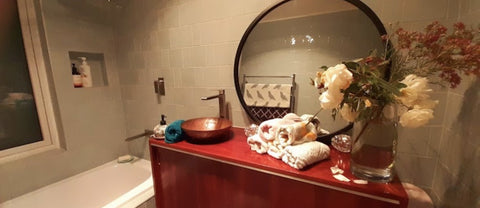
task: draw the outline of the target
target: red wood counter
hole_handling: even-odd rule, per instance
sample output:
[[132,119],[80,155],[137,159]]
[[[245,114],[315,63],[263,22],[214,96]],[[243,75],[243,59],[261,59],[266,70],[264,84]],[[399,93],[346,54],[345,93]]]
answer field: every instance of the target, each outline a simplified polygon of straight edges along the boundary
[[250,150],[242,128],[233,128],[229,139],[220,143],[214,144],[193,144],[185,141],[169,145],[162,140],[149,139],[150,150],[154,180],[155,195],[157,207],[176,208],[205,207],[209,208],[256,207],[287,207],[291,208],[326,207],[407,207],[408,200],[407,195],[402,186],[397,180],[386,184],[380,183],[356,184],[352,182],[342,182],[334,179],[329,168],[337,164],[346,169],[344,175],[350,179],[354,178],[348,170],[348,154],[341,153],[332,148],[330,158],[319,162],[303,170],[297,170],[278,160],[266,154],[262,155]]

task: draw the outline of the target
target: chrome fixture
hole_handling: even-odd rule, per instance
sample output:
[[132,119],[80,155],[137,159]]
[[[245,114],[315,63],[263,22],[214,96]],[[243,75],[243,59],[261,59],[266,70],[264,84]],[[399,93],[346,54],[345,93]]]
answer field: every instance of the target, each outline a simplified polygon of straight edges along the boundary
[[165,96],[165,85],[164,81],[165,82],[163,77],[158,77],[158,79],[154,81],[154,85],[155,93],[159,95]]
[[225,96],[225,91],[226,90],[222,89],[218,91],[220,92],[218,93],[220,94],[207,97],[201,97],[201,100],[209,100],[213,99],[218,98],[219,102],[219,114],[220,118],[223,118],[228,119],[226,113]]
[[145,132],[134,136],[133,136],[126,138],[125,141],[129,141],[144,137],[150,136],[150,135],[154,134],[154,131],[152,130],[146,129],[143,131]]

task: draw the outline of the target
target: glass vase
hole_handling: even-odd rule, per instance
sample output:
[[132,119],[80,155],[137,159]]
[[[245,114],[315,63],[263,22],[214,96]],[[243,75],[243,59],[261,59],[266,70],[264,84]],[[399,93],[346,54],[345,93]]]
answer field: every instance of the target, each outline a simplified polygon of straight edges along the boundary
[[379,118],[355,122],[353,130],[350,169],[353,174],[354,175],[359,178],[374,182],[381,182],[385,183],[391,181],[394,175],[394,169],[397,140],[397,123],[396,118],[389,119],[382,116],[377,117]]

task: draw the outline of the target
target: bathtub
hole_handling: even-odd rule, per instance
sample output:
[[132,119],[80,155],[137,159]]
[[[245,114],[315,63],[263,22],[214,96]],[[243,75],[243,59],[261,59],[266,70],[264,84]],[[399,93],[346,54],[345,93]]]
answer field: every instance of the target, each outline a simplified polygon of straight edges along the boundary
[[95,208],[99,207],[108,208],[134,208],[146,201],[154,195],[153,184],[150,162],[143,159],[139,159],[131,163],[118,164],[115,160],[55,183],[46,186],[39,189],[0,204],[0,208],[34,208],[38,207],[59,208]]

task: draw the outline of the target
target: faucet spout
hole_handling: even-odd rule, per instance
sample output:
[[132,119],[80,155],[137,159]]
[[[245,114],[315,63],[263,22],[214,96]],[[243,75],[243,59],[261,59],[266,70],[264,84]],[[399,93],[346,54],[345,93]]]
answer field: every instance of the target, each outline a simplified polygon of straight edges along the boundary
[[201,100],[209,100],[217,98],[219,98],[220,95],[212,95],[214,96],[205,97],[201,97]]
[[201,97],[201,100],[209,100],[213,99],[218,98],[219,102],[219,114],[220,118],[223,118],[228,119],[226,114],[225,97],[225,91],[226,90],[223,89],[219,90],[219,94],[207,97]]

